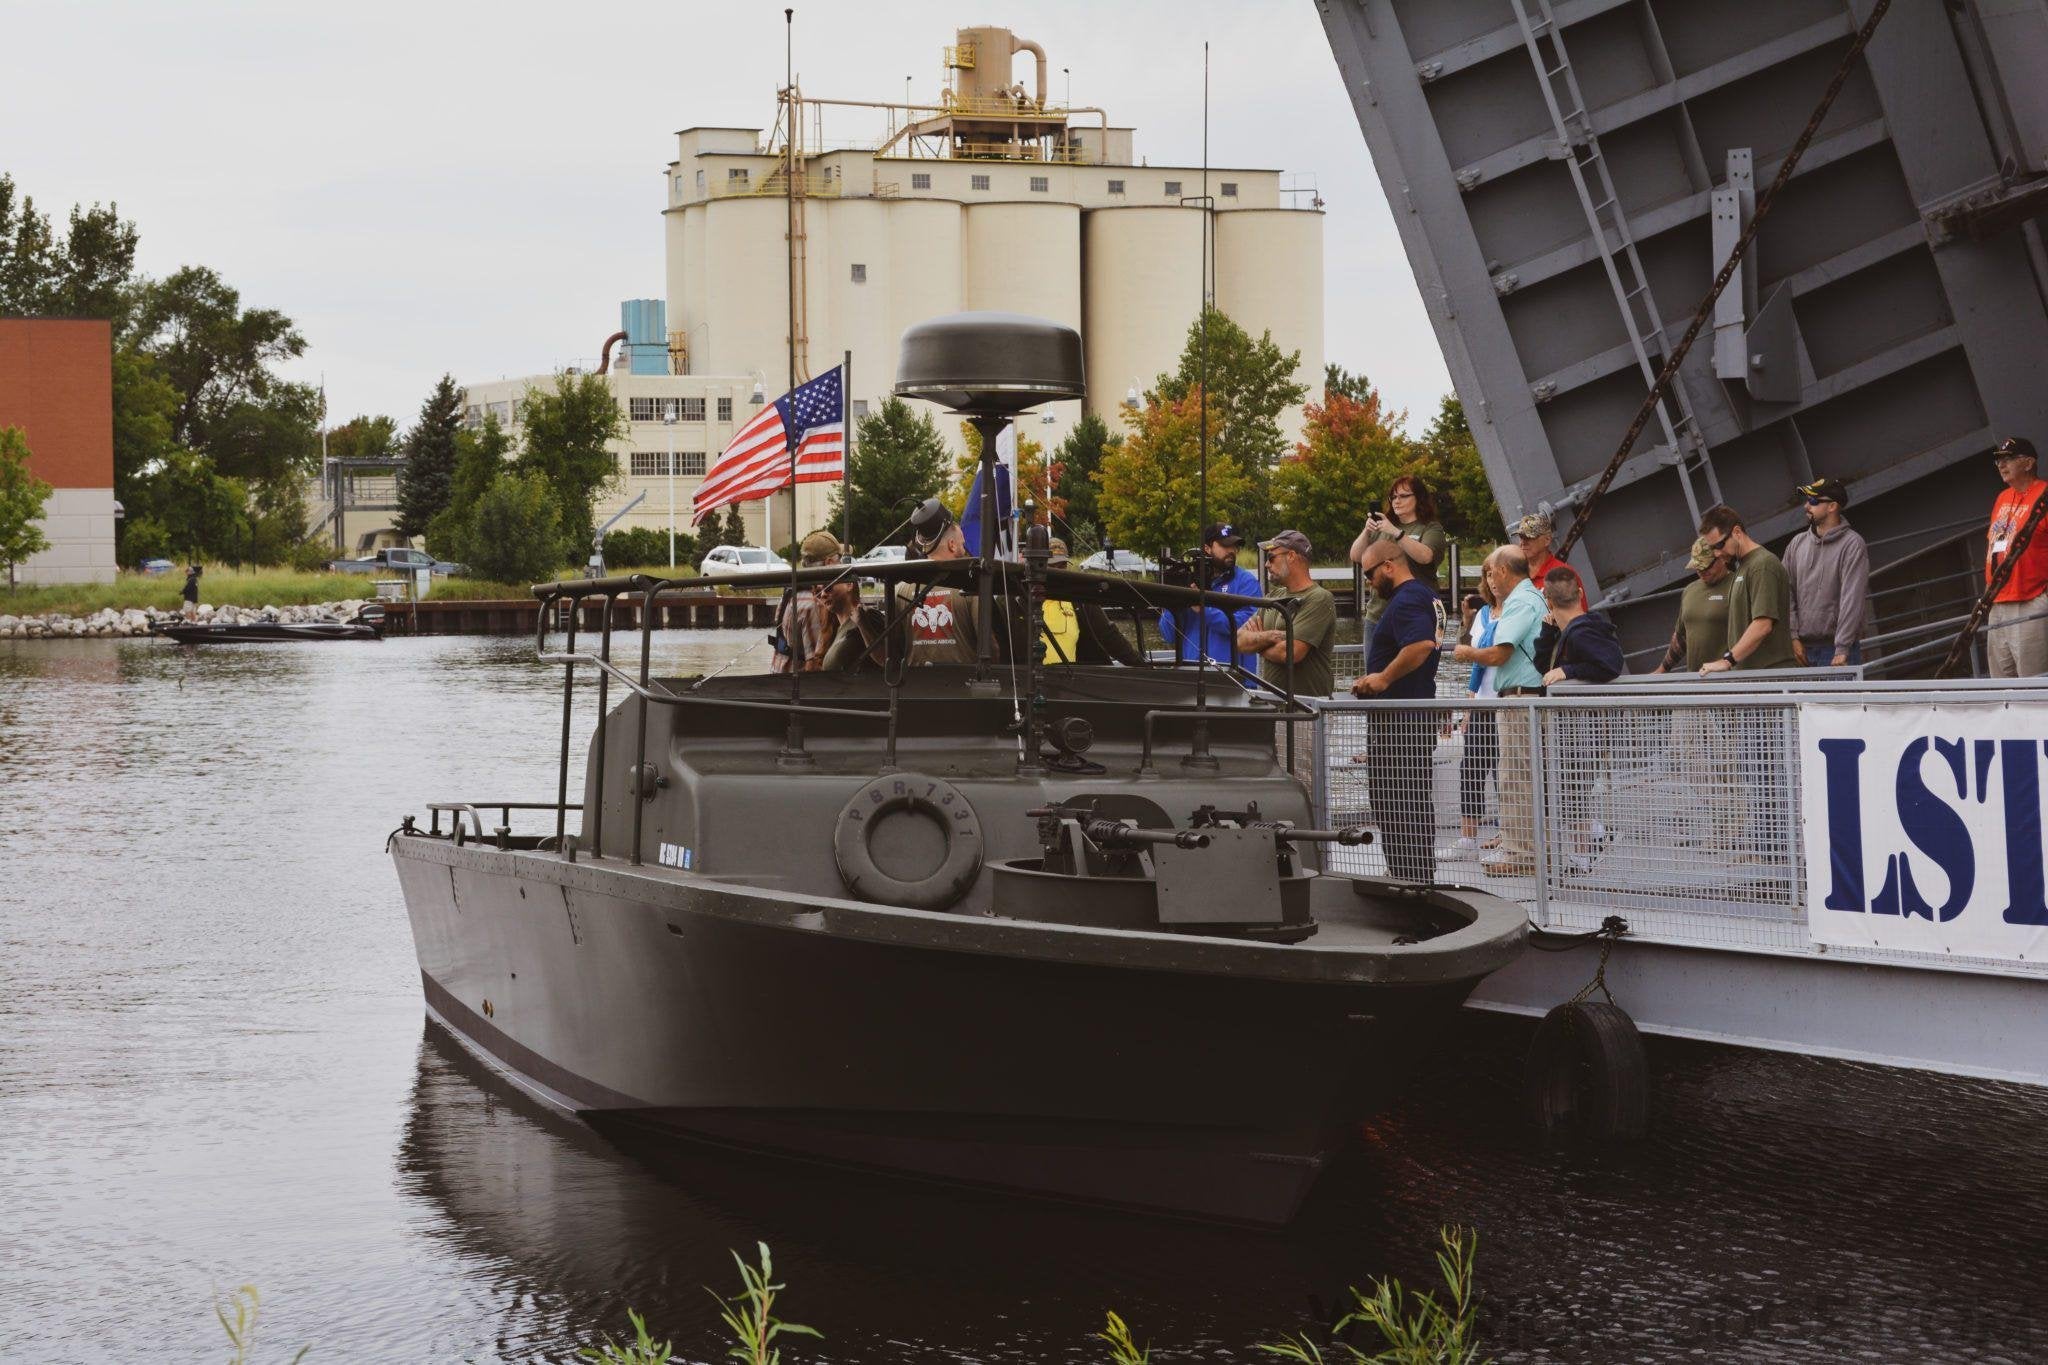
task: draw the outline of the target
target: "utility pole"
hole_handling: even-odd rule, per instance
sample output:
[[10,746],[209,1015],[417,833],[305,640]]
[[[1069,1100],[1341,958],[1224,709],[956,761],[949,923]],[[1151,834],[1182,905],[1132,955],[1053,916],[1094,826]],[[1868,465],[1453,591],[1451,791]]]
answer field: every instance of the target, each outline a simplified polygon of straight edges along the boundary
[[675,487],[676,465],[676,445],[675,434],[678,415],[677,403],[672,399],[666,407],[665,420],[668,438],[668,450],[666,466],[669,510],[668,521],[668,555],[669,567],[673,570],[676,566],[676,491]]

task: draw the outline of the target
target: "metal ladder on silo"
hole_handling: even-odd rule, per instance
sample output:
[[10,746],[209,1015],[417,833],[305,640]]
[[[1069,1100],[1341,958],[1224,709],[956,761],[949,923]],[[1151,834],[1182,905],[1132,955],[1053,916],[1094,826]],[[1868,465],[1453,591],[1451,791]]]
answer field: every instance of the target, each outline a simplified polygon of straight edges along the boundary
[[[1651,362],[1648,338],[1655,337],[1661,355],[1664,345],[1663,324],[1571,63],[1550,0],[1511,0],[1560,148],[1622,316],[1638,367],[1647,385],[1654,385],[1660,367]],[[1695,524],[1703,511],[1692,483],[1695,463],[1704,475],[1712,502],[1722,502],[1717,478],[1689,406],[1675,378],[1655,410]],[[1545,55],[1538,41],[1547,38],[1555,59]]]

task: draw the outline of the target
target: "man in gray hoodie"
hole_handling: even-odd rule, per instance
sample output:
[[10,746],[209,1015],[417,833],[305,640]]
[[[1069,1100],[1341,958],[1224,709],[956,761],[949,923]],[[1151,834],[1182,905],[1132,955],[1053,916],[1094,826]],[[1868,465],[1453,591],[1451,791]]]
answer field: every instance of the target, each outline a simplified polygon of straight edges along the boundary
[[1800,665],[1841,666],[1862,663],[1860,643],[1868,606],[1869,556],[1865,540],[1850,527],[1843,515],[1848,499],[1847,487],[1837,478],[1821,478],[1797,490],[1804,496],[1808,530],[1794,535],[1782,558],[1792,586],[1791,621],[1793,651]]

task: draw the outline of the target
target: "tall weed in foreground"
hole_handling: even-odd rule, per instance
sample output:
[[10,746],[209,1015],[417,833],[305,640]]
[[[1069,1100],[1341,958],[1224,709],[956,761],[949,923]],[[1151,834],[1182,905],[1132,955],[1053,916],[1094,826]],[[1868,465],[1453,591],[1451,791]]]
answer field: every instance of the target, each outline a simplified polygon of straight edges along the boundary
[[[1410,1297],[1392,1277],[1376,1280],[1374,1294],[1369,1298],[1355,1287],[1350,1290],[1356,1306],[1335,1324],[1331,1335],[1340,1335],[1355,1324],[1377,1329],[1385,1348],[1370,1355],[1347,1343],[1336,1343],[1332,1349],[1346,1352],[1345,1359],[1377,1365],[1487,1365],[1477,1338],[1474,1281],[1477,1232],[1450,1226],[1439,1230],[1441,1247],[1436,1258],[1447,1289],[1446,1302],[1427,1292]],[[1260,1344],[1259,1351],[1305,1365],[1324,1365],[1330,1358],[1306,1334],[1274,1344]]]
[[1134,1340],[1128,1326],[1115,1311],[1108,1311],[1105,1330],[1097,1334],[1098,1338],[1108,1343],[1111,1348],[1110,1360],[1112,1365],[1149,1365],[1149,1348],[1140,1348]]
[[742,1277],[742,1293],[729,1300],[707,1289],[720,1306],[722,1320],[734,1336],[735,1344],[726,1351],[727,1358],[753,1365],[780,1365],[779,1349],[772,1344],[782,1334],[803,1335],[821,1339],[823,1334],[810,1327],[784,1322],[774,1317],[772,1310],[775,1296],[787,1286],[773,1282],[771,1256],[767,1244],[757,1242],[760,1258],[759,1267],[751,1266],[732,1253]]
[[[248,1365],[254,1344],[256,1325],[260,1308],[259,1293],[254,1285],[245,1284],[232,1292],[224,1304],[216,1292],[214,1303],[216,1316],[233,1349],[228,1365]],[[309,1352],[309,1347],[302,1347],[291,1359],[291,1365],[297,1365]]]
[[629,1308],[628,1316],[635,1332],[635,1341],[622,1347],[607,1333],[601,1348],[583,1348],[577,1352],[577,1359],[605,1365],[667,1365],[674,1358],[670,1342],[653,1342],[644,1318],[636,1311]]

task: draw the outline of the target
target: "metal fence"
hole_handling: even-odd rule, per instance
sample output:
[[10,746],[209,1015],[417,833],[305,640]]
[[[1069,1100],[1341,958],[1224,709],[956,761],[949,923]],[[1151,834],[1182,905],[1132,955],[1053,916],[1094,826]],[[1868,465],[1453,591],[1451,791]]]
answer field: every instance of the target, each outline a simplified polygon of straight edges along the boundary
[[[1314,801],[1321,825],[1367,824],[1378,832],[1370,846],[1327,849],[1329,871],[1478,887],[1526,905],[1537,926],[1568,932],[1595,929],[1610,913],[1623,915],[1638,939],[1695,946],[1802,955],[1821,953],[1807,933],[1798,724],[1801,697],[1886,706],[2001,702],[2019,695],[1987,682],[1929,690],[1926,685],[1776,680],[1757,688],[1698,680],[1689,685],[1613,685],[1536,698],[1409,702],[1333,700],[1319,704],[1314,733]],[[2035,976],[2048,974],[2048,965],[1834,947],[1828,956]]]

